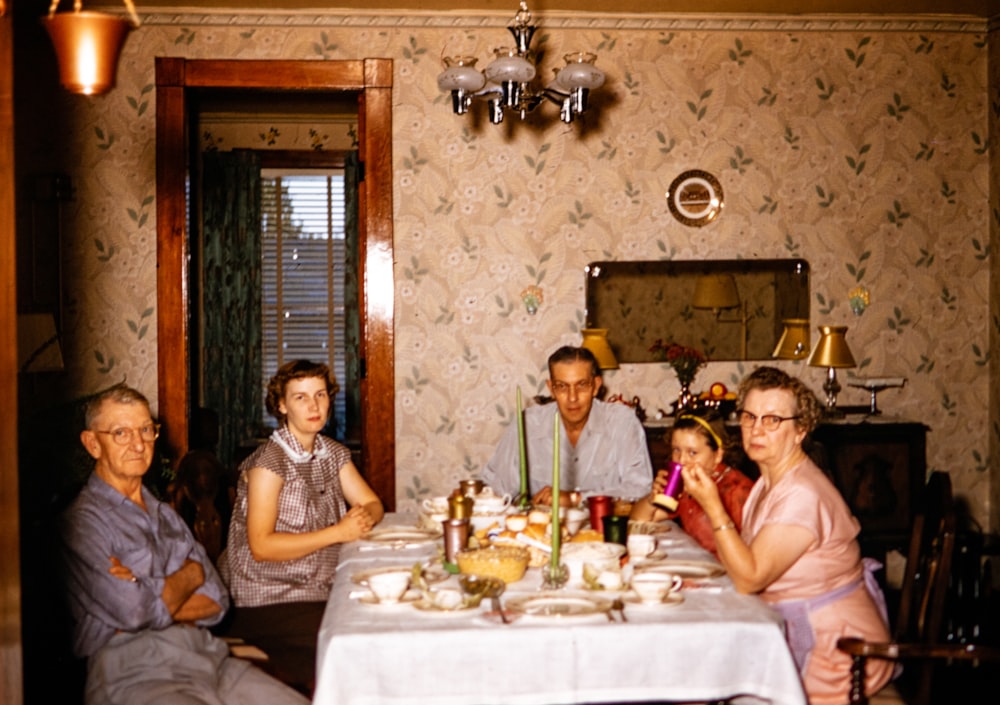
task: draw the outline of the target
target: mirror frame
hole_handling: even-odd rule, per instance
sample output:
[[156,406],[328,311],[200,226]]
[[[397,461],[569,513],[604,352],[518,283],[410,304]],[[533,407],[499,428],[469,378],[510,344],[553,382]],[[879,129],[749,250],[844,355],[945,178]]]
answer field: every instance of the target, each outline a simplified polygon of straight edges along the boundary
[[[594,261],[586,266],[586,328],[608,329],[608,339],[619,363],[655,363],[663,361],[648,349],[657,339],[700,349],[712,361],[769,360],[783,330],[782,320],[791,318],[810,319],[809,263],[801,258],[779,259],[617,261]],[[740,293],[740,307],[699,310],[692,305],[697,278],[707,274],[733,275]],[[757,300],[746,302],[747,291],[768,292]],[[692,322],[692,326],[678,335],[677,322]],[[746,335],[745,353],[740,346],[740,332]],[[670,301],[679,297],[682,301],[670,307]],[[752,335],[756,328],[758,337]]]

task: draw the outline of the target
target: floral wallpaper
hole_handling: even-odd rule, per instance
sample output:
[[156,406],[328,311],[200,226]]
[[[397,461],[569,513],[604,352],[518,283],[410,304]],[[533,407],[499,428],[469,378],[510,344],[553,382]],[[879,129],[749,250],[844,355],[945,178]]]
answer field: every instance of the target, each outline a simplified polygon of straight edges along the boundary
[[[549,76],[557,57],[573,49],[592,49],[608,78],[583,122],[565,127],[547,105],[528,121],[491,126],[480,110],[458,118],[435,83],[442,55],[470,54],[485,63],[493,46],[506,42],[509,14],[478,16],[295,14],[237,11],[231,15],[165,11],[147,14],[126,44],[115,90],[99,99],[55,98],[72,128],[57,152],[36,127],[34,151],[40,168],[58,167],[71,175],[78,191],[66,221],[64,283],[68,374],[81,394],[125,377],[155,399],[157,346],[156,311],[154,56],[331,59],[386,57],[394,59],[394,171],[397,505],[402,510],[479,472],[512,417],[516,385],[529,396],[543,391],[546,356],[560,344],[578,343],[584,319],[584,265],[595,260],[804,257],[811,265],[812,324],[844,324],[859,367],[840,376],[906,376],[907,386],[882,393],[879,405],[889,414],[928,425],[928,467],[949,471],[980,524],[998,529],[998,380],[990,355],[1000,341],[990,255],[998,225],[997,176],[991,177],[990,126],[997,127],[997,61],[989,62],[985,21],[968,18],[786,18],[589,15],[583,18],[539,15],[535,45],[544,49],[541,73]],[[716,175],[727,198],[722,216],[703,228],[686,227],[671,216],[664,195],[672,179],[691,168]],[[665,364],[632,364],[604,376],[609,392],[639,397],[647,408],[668,407],[679,388]],[[694,381],[696,392],[717,379],[732,387],[749,368],[745,363],[710,363]],[[781,364],[820,392],[825,371],[790,362]],[[862,315],[852,313],[848,293],[861,284],[871,295]],[[866,393],[846,387],[840,403],[864,404]],[[521,297],[530,286],[539,293],[532,316]]]

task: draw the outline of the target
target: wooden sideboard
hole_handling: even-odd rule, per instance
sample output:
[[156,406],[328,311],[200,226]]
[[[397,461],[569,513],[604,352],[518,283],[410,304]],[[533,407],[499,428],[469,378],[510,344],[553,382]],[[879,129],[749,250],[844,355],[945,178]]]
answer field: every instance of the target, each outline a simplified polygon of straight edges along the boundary
[[[841,420],[834,419],[822,422],[806,442],[806,450],[814,460],[833,480],[862,526],[860,539],[865,555],[883,556],[890,548],[905,549],[915,509],[914,502],[926,478],[926,435],[928,428],[921,423],[883,417],[850,416]],[[647,442],[654,469],[665,467],[670,457],[669,445],[664,437],[670,426],[652,426],[646,425]],[[755,478],[760,474],[751,461],[735,459],[734,463],[750,477]],[[739,425],[727,427],[737,444],[740,434]]]

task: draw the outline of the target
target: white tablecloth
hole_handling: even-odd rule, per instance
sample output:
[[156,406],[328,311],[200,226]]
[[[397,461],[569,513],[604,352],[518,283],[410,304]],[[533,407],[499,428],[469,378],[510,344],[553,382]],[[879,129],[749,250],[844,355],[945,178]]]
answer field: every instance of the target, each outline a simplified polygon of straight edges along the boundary
[[[384,565],[408,565],[437,554],[437,544],[395,550],[361,542],[342,548],[341,562],[319,634],[316,705],[528,705],[663,700],[706,701],[732,698],[783,705],[805,705],[805,696],[781,630],[780,618],[758,598],[737,594],[726,577],[718,580],[721,587],[683,590],[684,603],[674,606],[626,605],[627,623],[610,623],[603,614],[589,617],[547,618],[520,617],[507,626],[499,622],[486,600],[480,609],[459,613],[425,613],[408,604],[390,606],[363,604],[358,598],[360,588],[349,578],[356,572]],[[711,557],[676,527],[668,535],[666,549],[671,559],[706,560]],[[532,568],[523,580],[509,586],[504,599],[540,589],[540,572]],[[416,517],[390,514],[384,523],[413,526]]]

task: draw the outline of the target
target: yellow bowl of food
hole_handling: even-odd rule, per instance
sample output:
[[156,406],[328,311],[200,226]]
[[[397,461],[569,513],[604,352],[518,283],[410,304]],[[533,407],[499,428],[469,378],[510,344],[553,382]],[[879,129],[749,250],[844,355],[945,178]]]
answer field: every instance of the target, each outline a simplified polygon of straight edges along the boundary
[[460,551],[457,555],[457,563],[461,573],[489,577],[496,577],[508,583],[516,582],[522,579],[527,569],[529,560],[529,553],[525,548],[511,545],[494,545],[489,547]]

